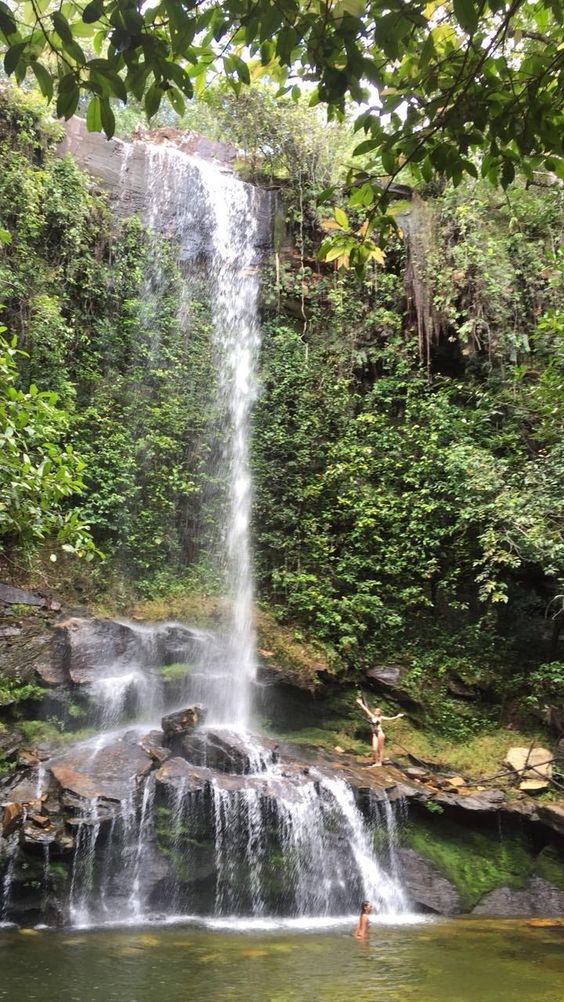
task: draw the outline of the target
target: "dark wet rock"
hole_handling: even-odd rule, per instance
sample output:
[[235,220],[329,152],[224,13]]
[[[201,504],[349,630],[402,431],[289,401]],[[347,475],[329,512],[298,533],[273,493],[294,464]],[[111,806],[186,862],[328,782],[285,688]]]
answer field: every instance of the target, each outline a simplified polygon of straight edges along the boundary
[[536,807],[536,811],[540,820],[549,827],[553,829],[564,836],[564,801],[557,803],[539,803]]
[[171,750],[164,746],[164,732],[155,730],[150,732],[141,739],[139,743],[141,748],[157,763],[161,765],[172,756]]
[[[54,642],[53,633],[50,625],[41,618],[32,617],[21,620],[20,634],[16,637],[12,636],[6,636],[0,637],[0,664],[3,678],[16,680],[20,683],[37,682],[37,674],[41,677],[43,670],[48,674],[52,667],[54,659]],[[58,679],[62,680],[63,676]]]
[[180,738],[192,731],[204,721],[206,713],[205,708],[198,704],[194,705],[164,716],[161,721],[162,730],[167,744],[173,739]]
[[[65,136],[58,149],[60,155],[71,152],[78,165],[95,177],[109,192],[115,212],[120,216],[143,215],[149,207],[147,176],[151,169],[151,152],[157,148],[156,143],[139,141],[132,143],[116,139],[108,140],[100,134],[89,133],[83,120],[75,116],[65,125]],[[203,199],[194,199],[195,215],[191,227],[180,226],[177,205],[171,204],[152,220],[153,227],[177,238],[180,245],[179,251],[182,260],[189,260],[207,252],[212,242],[212,225]],[[258,227],[255,242],[257,247],[270,247],[272,243],[272,223],[274,200],[271,192],[255,189]],[[180,142],[184,143],[200,157],[216,159],[220,149],[227,149],[222,144],[191,134],[189,141],[182,136]],[[202,182],[199,170],[191,158],[185,157],[183,184],[186,189],[197,189]],[[175,151],[178,158],[183,155]]]
[[27,806],[31,804],[38,804],[41,798],[38,796],[37,781],[36,775],[31,771],[19,772],[15,781],[3,792],[2,799],[4,803],[14,803],[23,804]]
[[487,791],[468,795],[447,792],[439,793],[432,798],[434,802],[444,807],[452,807],[471,812],[494,813],[505,800],[505,794],[501,791]]
[[47,607],[48,601],[44,596],[4,583],[0,583],[0,603],[8,605],[26,605],[36,607]]
[[13,759],[24,740],[24,735],[19,729],[15,728],[0,730],[0,758],[7,760]]
[[459,676],[455,674],[450,676],[447,683],[447,689],[450,694],[460,699],[471,700],[475,700],[479,698],[479,694]]
[[154,667],[177,662],[182,659],[189,660],[207,639],[206,634],[175,623],[165,623],[152,626],[108,619],[69,617],[56,624],[62,646],[58,662],[67,680],[77,685],[90,685],[102,676],[109,665],[116,674],[133,666]]
[[488,916],[513,917],[530,915],[547,916],[559,916],[564,914],[564,890],[537,876],[532,876],[523,889],[515,889],[504,886],[495,889],[484,896],[472,911],[473,915]]
[[50,846],[54,845],[57,839],[57,832],[55,828],[51,827],[39,826],[32,823],[28,823],[23,826],[22,836],[24,845],[29,846]]
[[[374,686],[384,694],[390,696],[405,706],[415,709],[422,705],[409,689],[405,681],[408,670],[406,667],[397,665],[385,665],[372,667],[366,671],[366,677]],[[375,697],[370,695],[369,702],[373,702]]]
[[275,742],[254,738],[250,740],[240,733],[226,729],[206,729],[184,736],[178,750],[188,761],[226,773],[243,774],[260,771],[275,761],[278,747]]
[[402,880],[411,899],[422,908],[446,916],[455,915],[463,913],[465,909],[461,898],[454,885],[441,874],[429,861],[412,849],[403,848],[398,851],[401,867]]
[[65,667],[69,680],[77,685],[90,684],[98,677],[101,667],[124,658],[132,660],[136,652],[130,649],[135,646],[131,632],[128,627],[113,620],[70,617],[57,624],[57,629],[62,637],[65,648],[63,658]]
[[268,799],[282,799],[290,802],[296,800],[296,789],[301,786],[315,782],[315,777],[301,769],[292,769],[289,765],[287,775],[271,776],[253,776],[224,773],[206,767],[193,765],[182,758],[177,757],[169,760],[155,775],[156,784],[166,790],[173,796],[201,793],[213,787],[221,791],[227,791],[234,794],[252,790]]
[[166,788],[173,794],[180,791],[183,795],[192,793],[203,792],[211,782],[213,777],[211,770],[188,763],[185,759],[175,757],[170,759],[156,772],[155,777],[157,787]]
[[61,799],[63,804],[73,807],[82,807],[84,801],[91,801],[95,798],[111,801],[126,801],[141,779],[152,769],[153,761],[151,757],[137,742],[120,739],[106,745],[98,750],[91,746],[84,746],[71,749],[65,754],[50,761],[49,770],[61,789]]

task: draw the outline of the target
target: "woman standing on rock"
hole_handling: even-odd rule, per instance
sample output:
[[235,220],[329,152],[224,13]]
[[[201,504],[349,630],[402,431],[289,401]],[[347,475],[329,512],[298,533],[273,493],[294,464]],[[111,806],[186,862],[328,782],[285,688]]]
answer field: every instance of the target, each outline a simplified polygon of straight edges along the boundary
[[382,721],[389,721],[401,718],[404,714],[400,713],[392,717],[383,717],[381,708],[370,709],[364,700],[360,696],[355,700],[368,717],[372,727],[372,747],[373,767],[378,767],[383,765],[383,752],[385,741],[385,734],[382,728]]

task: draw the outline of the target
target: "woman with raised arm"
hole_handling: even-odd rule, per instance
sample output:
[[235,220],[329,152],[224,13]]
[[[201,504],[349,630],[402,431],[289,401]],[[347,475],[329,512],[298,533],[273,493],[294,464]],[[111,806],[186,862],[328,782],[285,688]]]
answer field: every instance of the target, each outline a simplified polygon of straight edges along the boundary
[[402,712],[392,717],[383,717],[381,708],[375,708],[371,710],[361,696],[355,700],[367,716],[372,726],[372,752],[373,762],[372,767],[382,766],[383,762],[383,752],[385,741],[385,734],[382,727],[382,721],[389,721],[401,718],[405,715]]

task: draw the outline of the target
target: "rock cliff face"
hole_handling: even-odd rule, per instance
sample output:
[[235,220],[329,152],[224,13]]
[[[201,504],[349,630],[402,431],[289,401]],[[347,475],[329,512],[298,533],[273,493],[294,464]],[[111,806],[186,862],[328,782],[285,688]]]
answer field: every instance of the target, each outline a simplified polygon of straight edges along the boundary
[[[190,172],[190,157],[214,163],[218,169],[228,174],[232,173],[233,151],[219,143],[215,143],[192,133],[179,144],[161,131],[155,137],[157,141],[135,140],[129,143],[118,139],[107,140],[102,134],[88,132],[84,120],[74,116],[66,125],[65,135],[59,147],[59,155],[71,154],[80,167],[96,178],[111,197],[113,210],[119,216],[140,215],[145,221],[149,221],[151,185],[155,183],[159,157],[168,149],[179,152],[184,156],[186,169],[185,183],[188,188],[198,184],[197,172]],[[181,238],[181,258],[188,260],[205,253],[210,241],[209,228],[204,217],[194,219],[194,224],[188,232],[176,232],[174,215],[159,214],[158,218],[150,218],[151,226],[165,234]],[[258,214],[256,245],[258,251],[271,248],[275,199],[273,192],[257,190],[255,195]],[[182,190],[176,194],[178,200],[182,199]]]
[[[554,915],[564,913],[563,804],[510,799],[500,790],[465,793],[452,789],[431,793],[413,769],[370,769],[354,757],[259,737],[250,744],[237,733],[202,725],[206,715],[195,703],[162,715],[167,706],[179,706],[185,692],[197,692],[197,666],[213,641],[211,635],[178,623],[140,624],[70,614],[51,598],[7,588],[0,590],[0,679],[16,684],[14,702],[4,702],[0,734],[0,920],[68,922],[70,908],[76,921],[86,914],[89,887],[106,903],[128,900],[133,914],[141,901],[157,913],[176,901],[179,908],[194,901],[205,914],[223,886],[224,902],[237,902],[232,888],[248,880],[246,856],[253,831],[258,853],[263,830],[271,833],[260,849],[265,898],[276,911],[286,907],[281,873],[291,873],[291,854],[301,850],[299,841],[284,852],[273,833],[287,830],[291,818],[337,781],[344,783],[369,824],[386,815],[395,832],[394,867],[415,908],[446,915]],[[237,876],[228,869],[224,846],[240,844]],[[163,716],[160,729],[141,722],[146,708]],[[346,859],[350,848],[345,839],[336,855]],[[271,679],[268,698],[276,700],[276,683]],[[383,834],[377,825],[372,830],[376,845]],[[90,723],[90,733],[76,731]]]

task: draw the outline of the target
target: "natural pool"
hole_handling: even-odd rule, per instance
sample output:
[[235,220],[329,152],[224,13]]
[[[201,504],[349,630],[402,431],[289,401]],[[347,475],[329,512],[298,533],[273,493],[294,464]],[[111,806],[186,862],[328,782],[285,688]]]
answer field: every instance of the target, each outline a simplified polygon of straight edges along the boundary
[[244,932],[186,926],[63,932],[0,930],[0,998],[16,1002],[158,1002],[216,1002],[416,1002],[561,1002],[564,992],[564,927],[546,927],[522,921],[457,920],[398,927],[372,925],[369,943],[356,942],[348,928],[334,928],[323,931],[280,930]]

